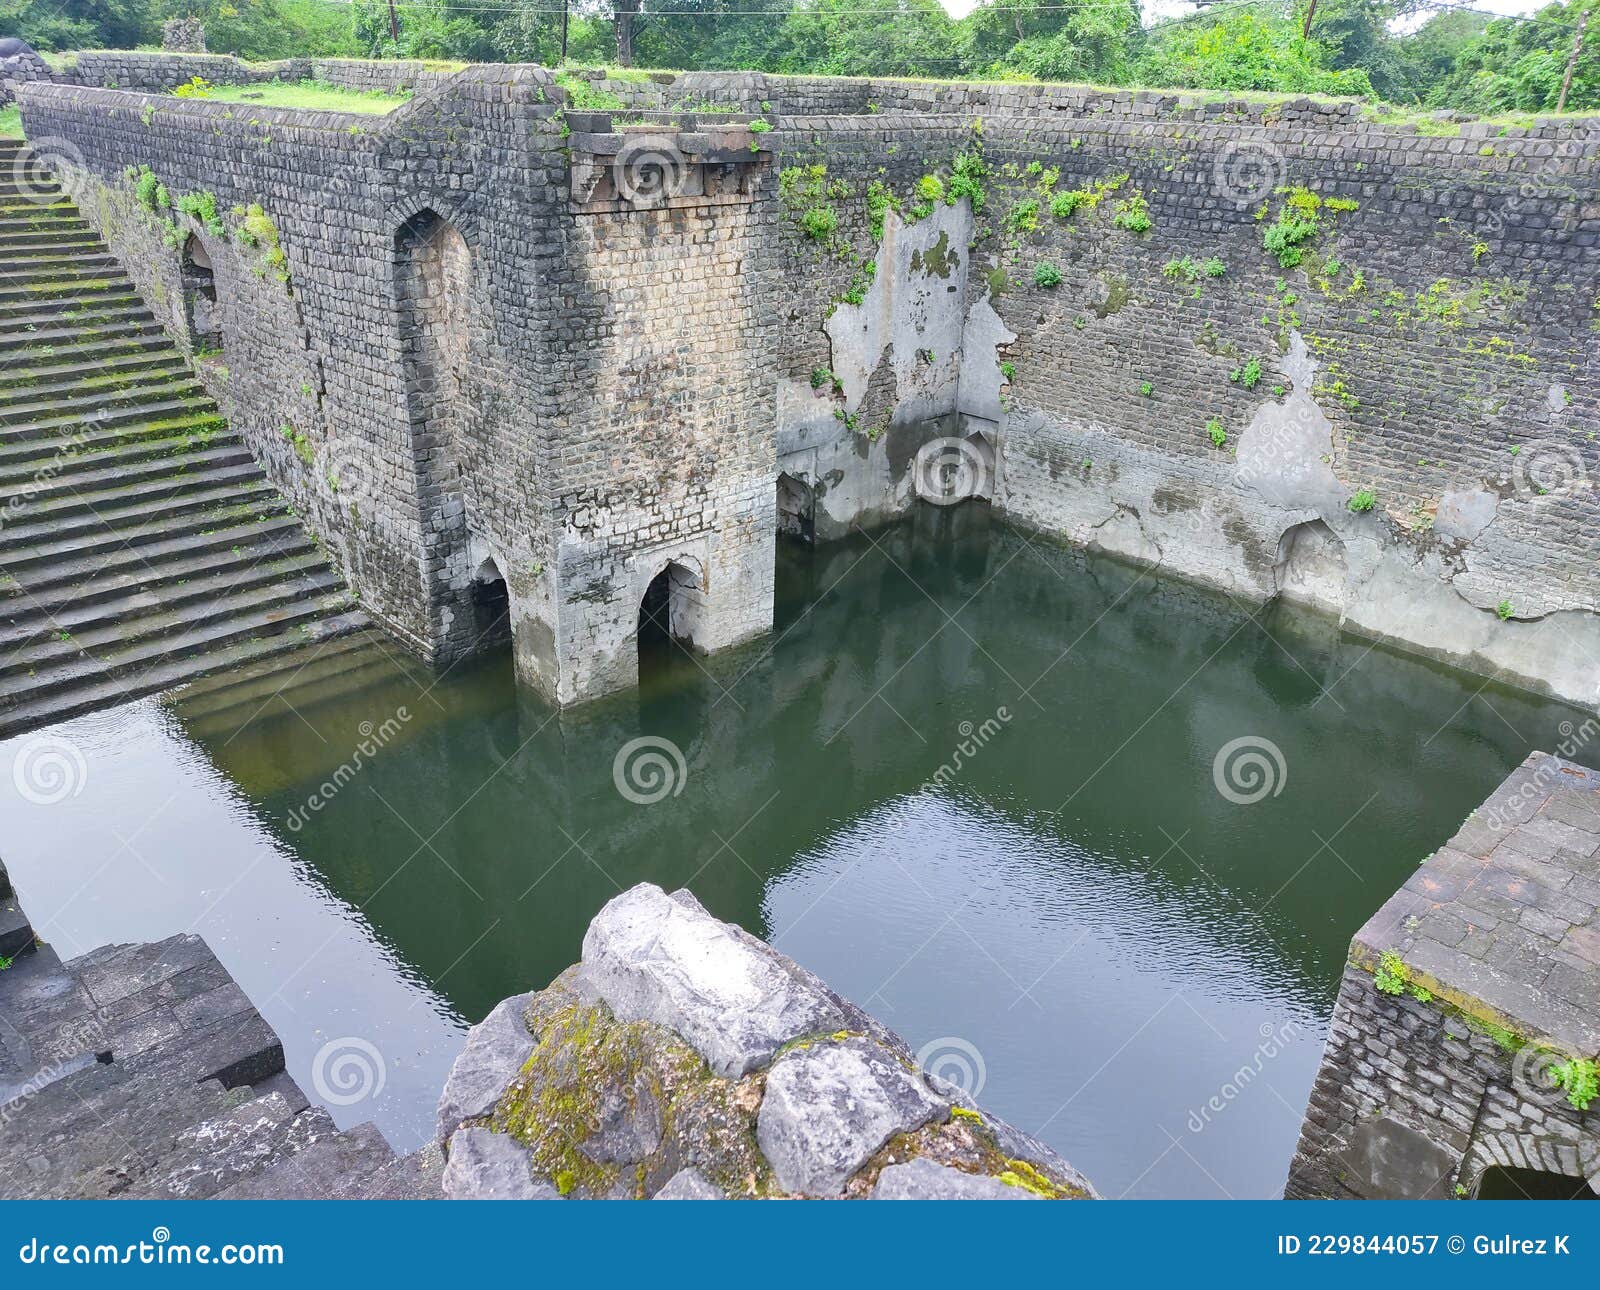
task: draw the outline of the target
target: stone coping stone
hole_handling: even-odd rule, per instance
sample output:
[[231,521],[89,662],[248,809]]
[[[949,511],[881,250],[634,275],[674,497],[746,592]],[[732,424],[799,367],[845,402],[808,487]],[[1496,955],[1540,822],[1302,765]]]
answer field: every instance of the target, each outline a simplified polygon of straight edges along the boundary
[[1600,1055],[1600,773],[1544,752],[1534,752],[1465,822],[1447,844],[1431,855],[1353,938],[1350,962],[1371,971],[1386,951],[1398,953],[1414,982],[1466,1014],[1575,1056]]
[[653,884],[642,884],[609,901],[590,926],[583,940],[582,976],[619,1018],[625,1021],[652,1021],[674,1032],[700,1054],[719,1077],[738,1078],[769,1064],[782,1045],[803,1036],[849,1029],[855,1012],[811,975],[735,927],[713,919],[686,890],[670,896]]

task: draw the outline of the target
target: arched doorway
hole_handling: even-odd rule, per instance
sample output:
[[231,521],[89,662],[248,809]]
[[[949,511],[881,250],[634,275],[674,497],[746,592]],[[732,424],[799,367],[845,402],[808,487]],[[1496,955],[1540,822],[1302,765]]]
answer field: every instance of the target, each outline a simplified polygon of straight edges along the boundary
[[637,638],[639,663],[641,674],[671,658],[676,653],[693,651],[704,601],[703,590],[699,577],[683,564],[674,561],[667,564],[649,582],[640,601]]
[[1473,1193],[1474,1199],[1491,1200],[1595,1200],[1600,1199],[1586,1178],[1545,1170],[1513,1166],[1491,1165],[1484,1170]]
[[797,478],[782,472],[777,480],[777,530],[779,535],[809,544],[815,543],[815,493],[813,488]]
[[485,652],[509,647],[512,641],[509,592],[505,579],[493,559],[485,559],[475,572],[471,586],[471,598],[475,639],[473,652]]
[[197,357],[221,350],[221,330],[218,312],[214,270],[207,251],[197,235],[191,234],[184,243],[181,259],[181,277],[186,326],[191,344]]

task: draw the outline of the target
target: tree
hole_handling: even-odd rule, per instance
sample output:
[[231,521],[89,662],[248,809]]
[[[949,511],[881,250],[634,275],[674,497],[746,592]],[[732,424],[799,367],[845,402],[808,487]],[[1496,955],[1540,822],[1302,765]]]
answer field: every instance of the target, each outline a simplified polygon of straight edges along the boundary
[[991,0],[972,11],[961,23],[971,72],[984,76],[997,76],[1009,71],[1025,73],[1038,79],[1125,83],[1143,39],[1136,0],[1079,0],[1065,5],[1059,0],[1033,0],[1029,3],[1015,3],[1011,0]]
[[1334,69],[1327,65],[1325,50],[1315,41],[1301,36],[1301,19],[1281,10],[1260,6],[1250,9],[1228,10],[1165,23],[1150,32],[1150,42],[1133,73],[1138,84],[1226,90],[1253,90],[1369,96],[1374,92],[1365,72],[1359,69]]

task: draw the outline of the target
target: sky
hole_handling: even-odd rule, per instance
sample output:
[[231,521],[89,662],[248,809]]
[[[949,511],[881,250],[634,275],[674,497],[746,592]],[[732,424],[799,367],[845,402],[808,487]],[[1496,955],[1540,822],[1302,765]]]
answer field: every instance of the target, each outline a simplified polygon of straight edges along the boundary
[[[1153,20],[1194,12],[1195,6],[1188,0],[1140,0],[1147,26]],[[1550,0],[1475,0],[1472,7],[1499,14],[1531,13],[1544,6]],[[961,18],[977,6],[977,0],[940,0],[953,17]],[[996,0],[1003,4],[1006,0]]]

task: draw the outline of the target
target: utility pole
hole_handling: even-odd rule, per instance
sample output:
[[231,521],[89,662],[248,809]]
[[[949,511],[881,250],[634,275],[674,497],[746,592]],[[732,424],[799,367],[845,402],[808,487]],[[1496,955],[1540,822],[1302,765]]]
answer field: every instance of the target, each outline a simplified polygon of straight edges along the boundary
[[1572,50],[1565,72],[1556,108],[1557,113],[1563,112],[1580,55],[1590,11],[1586,10],[1580,14]]
[[394,44],[398,45],[398,25],[395,4],[395,0],[388,0],[388,9],[390,21],[391,39]]
[[561,39],[560,65],[564,66],[567,60],[569,0],[563,0],[563,9]]
[[1317,0],[1310,0],[1303,23],[1302,32],[1302,40],[1308,40],[1314,15],[1317,5]]

